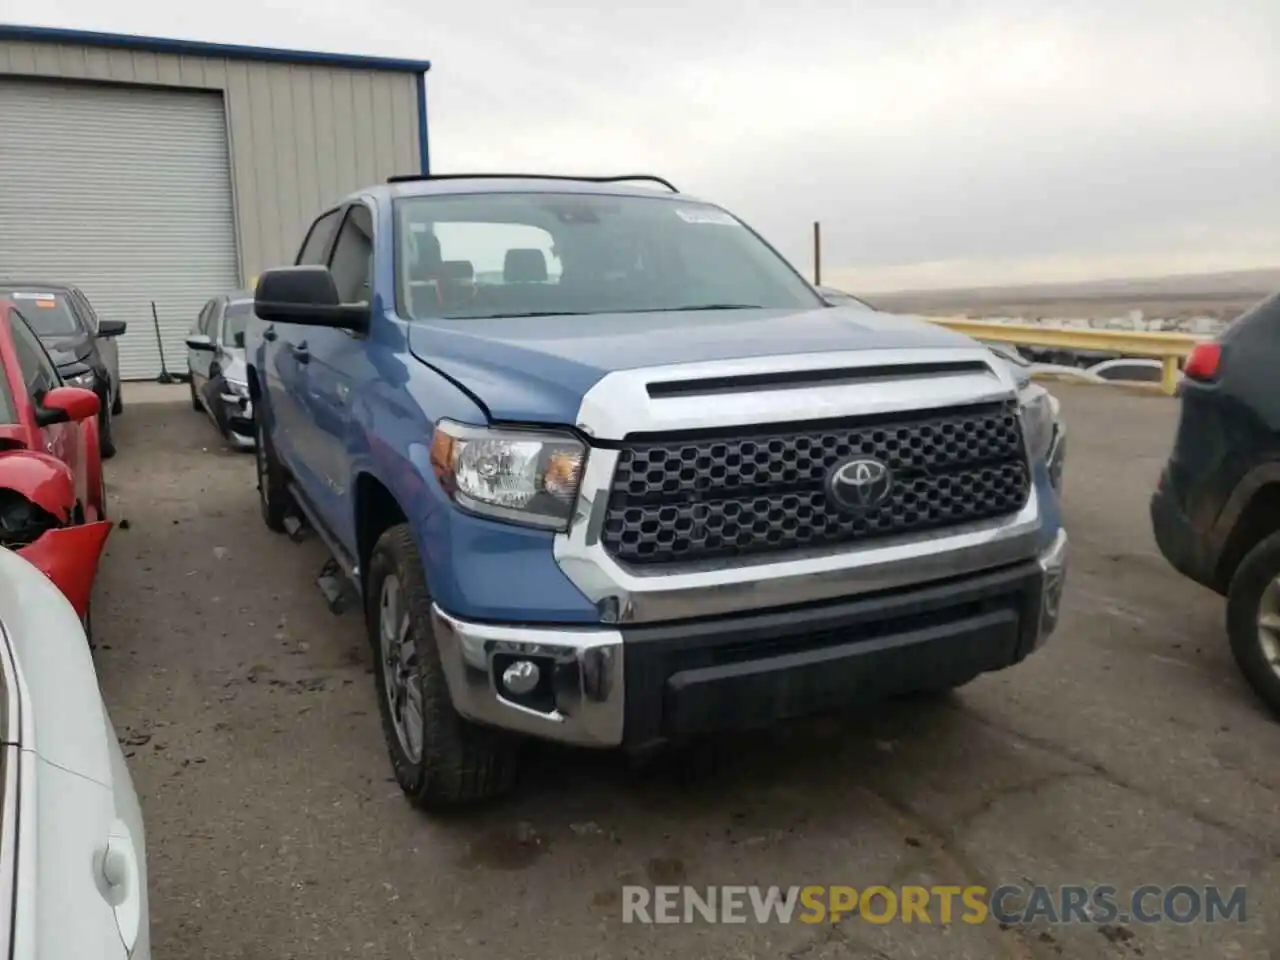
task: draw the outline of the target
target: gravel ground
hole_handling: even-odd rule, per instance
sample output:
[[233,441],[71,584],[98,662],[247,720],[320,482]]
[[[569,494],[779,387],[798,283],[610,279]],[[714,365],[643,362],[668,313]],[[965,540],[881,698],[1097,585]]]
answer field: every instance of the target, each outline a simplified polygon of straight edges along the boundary
[[[434,820],[411,810],[392,781],[378,720],[368,647],[357,617],[330,615],[313,581],[325,557],[317,541],[294,544],[265,530],[257,513],[251,456],[224,451],[208,422],[185,406],[185,386],[147,404],[138,389],[117,428],[121,449],[108,474],[117,521],[99,580],[95,614],[103,692],[129,756],[148,826],[153,935],[156,958],[589,958],[600,957],[849,958],[1264,957],[1280,937],[1280,726],[1261,712],[1233,667],[1223,636],[1221,601],[1173,574],[1154,549],[1145,508],[1175,421],[1176,405],[1162,397],[1056,384],[1071,431],[1066,507],[1073,548],[1065,620],[1050,647],[1015,669],[980,679],[940,704],[913,703],[788,726],[768,736],[737,737],[639,769],[617,756],[537,748],[517,796],[467,817]],[[622,924],[622,884],[1027,884],[1109,883],[1126,892],[1144,883],[1249,885],[1247,922],[1212,925],[875,925],[852,916],[837,925]]]

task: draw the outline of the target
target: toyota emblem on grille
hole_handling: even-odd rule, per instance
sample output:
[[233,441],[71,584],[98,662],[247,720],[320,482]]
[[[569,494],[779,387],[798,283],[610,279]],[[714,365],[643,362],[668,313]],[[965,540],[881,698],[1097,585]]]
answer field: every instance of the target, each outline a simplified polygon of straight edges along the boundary
[[828,494],[837,505],[851,511],[861,512],[870,511],[883,504],[891,493],[892,475],[887,465],[876,459],[856,459],[843,462],[833,469],[827,479]]

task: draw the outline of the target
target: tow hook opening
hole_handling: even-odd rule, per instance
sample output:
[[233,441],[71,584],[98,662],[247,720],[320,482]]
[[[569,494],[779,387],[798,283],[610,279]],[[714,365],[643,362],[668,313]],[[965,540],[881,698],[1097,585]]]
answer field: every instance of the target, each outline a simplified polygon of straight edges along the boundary
[[47,532],[61,528],[64,524],[54,515],[16,490],[9,488],[0,488],[0,546],[13,550],[31,545]]

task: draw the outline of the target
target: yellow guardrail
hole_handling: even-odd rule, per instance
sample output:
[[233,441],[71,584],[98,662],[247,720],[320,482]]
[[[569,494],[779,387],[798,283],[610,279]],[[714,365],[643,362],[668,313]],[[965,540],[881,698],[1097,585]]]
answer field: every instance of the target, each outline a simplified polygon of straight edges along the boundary
[[1088,328],[1066,328],[1027,324],[999,323],[962,318],[928,317],[929,320],[976,339],[1033,347],[1104,352],[1162,360],[1162,391],[1170,396],[1174,393],[1180,376],[1180,361],[1186,359],[1196,345],[1212,338],[1172,332],[1107,330]]

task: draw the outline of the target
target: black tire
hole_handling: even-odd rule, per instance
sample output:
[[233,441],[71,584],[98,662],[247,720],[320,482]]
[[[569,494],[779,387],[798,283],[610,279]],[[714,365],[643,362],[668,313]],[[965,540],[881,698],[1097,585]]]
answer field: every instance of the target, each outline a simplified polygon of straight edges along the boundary
[[1269,709],[1280,716],[1280,663],[1269,662],[1258,623],[1261,605],[1268,596],[1268,587],[1280,574],[1280,532],[1267,536],[1247,554],[1233,577],[1228,590],[1226,619],[1231,650],[1240,669],[1252,688]]
[[102,459],[109,459],[115,456],[117,450],[113,435],[112,417],[109,410],[103,410],[99,416],[99,429],[100,455]]
[[189,374],[188,378],[191,406],[194,411],[199,412],[203,412],[203,408],[197,395],[196,389],[193,376]]
[[122,391],[122,384],[117,383],[114,397],[111,408],[111,412],[113,416],[118,416],[122,414],[124,410]]
[[255,462],[261,514],[267,527],[274,532],[282,533],[286,530],[285,521],[292,508],[285,471],[279,462],[270,440],[265,431],[260,417],[255,417],[256,446]]
[[[397,781],[412,804],[422,810],[447,811],[504,796],[515,785],[517,741],[503,733],[469,723],[458,714],[452,705],[432,628],[430,596],[421,561],[408,524],[401,524],[384,532],[373,549],[367,570],[366,623],[374,654],[377,692],[387,747]],[[382,592],[386,579],[393,573],[399,582],[415,648],[422,705],[421,756],[416,761],[407,754],[392,718],[379,636]]]

